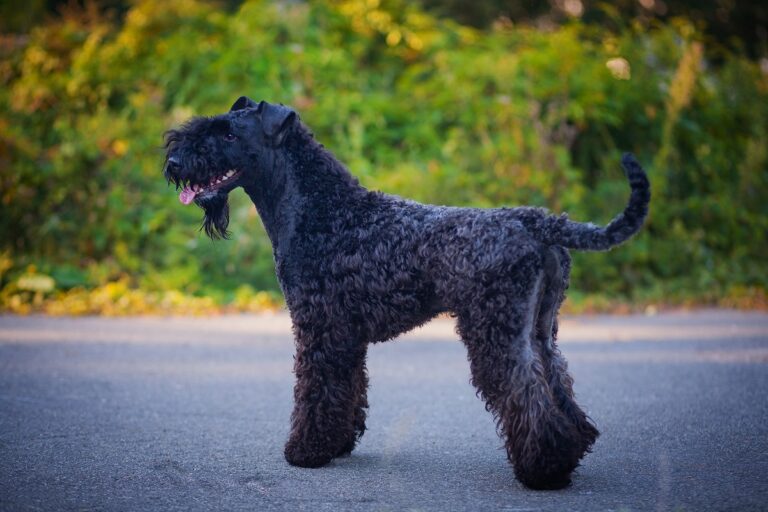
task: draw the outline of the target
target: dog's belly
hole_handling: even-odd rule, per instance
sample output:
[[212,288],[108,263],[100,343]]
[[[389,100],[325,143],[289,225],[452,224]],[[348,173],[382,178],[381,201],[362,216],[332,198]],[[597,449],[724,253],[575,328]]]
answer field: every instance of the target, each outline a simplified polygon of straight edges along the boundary
[[387,286],[379,287],[352,287],[340,290],[334,301],[336,315],[345,321],[360,340],[366,342],[379,342],[389,340],[423,324],[446,309],[437,296],[433,285],[425,281],[415,280],[409,282],[391,283]]
[[424,324],[439,314],[448,311],[435,294],[432,292],[428,294],[422,294],[419,298],[418,305],[415,309],[411,309],[408,314],[403,314],[403,311],[396,308],[387,308],[381,311],[380,318],[377,318],[375,324],[368,333],[368,341],[373,343],[391,340],[396,337]]

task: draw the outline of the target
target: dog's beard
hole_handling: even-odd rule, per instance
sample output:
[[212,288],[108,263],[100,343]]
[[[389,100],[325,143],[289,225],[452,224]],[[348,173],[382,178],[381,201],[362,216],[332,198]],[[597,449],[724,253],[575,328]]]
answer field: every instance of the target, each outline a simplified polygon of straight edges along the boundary
[[204,210],[204,215],[202,227],[207,235],[212,239],[228,239],[230,234],[227,229],[230,219],[229,215],[228,194],[219,193],[209,197],[196,201],[199,206]]

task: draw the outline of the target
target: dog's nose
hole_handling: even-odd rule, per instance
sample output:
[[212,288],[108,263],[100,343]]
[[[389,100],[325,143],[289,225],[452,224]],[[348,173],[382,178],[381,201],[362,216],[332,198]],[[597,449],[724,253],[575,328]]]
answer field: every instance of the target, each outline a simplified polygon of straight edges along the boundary
[[180,166],[180,162],[176,156],[171,155],[167,159],[167,164],[166,162],[167,168],[168,170],[173,171],[177,170]]

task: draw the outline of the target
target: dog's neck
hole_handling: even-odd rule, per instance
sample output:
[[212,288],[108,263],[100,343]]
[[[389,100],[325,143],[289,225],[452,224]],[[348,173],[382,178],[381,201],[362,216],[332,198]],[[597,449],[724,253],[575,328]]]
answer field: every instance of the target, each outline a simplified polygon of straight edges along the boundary
[[267,167],[265,174],[268,178],[262,179],[257,183],[245,184],[243,188],[254,204],[272,244],[276,257],[282,248],[287,246],[294,231],[296,217],[297,213],[291,203],[293,184],[285,172],[273,172],[279,166],[285,166],[285,162],[277,161],[278,155],[274,155],[272,165]]
[[341,200],[354,198],[365,192],[355,177],[335,158],[333,154],[317,141],[309,130],[299,122],[285,142],[285,149],[300,194],[313,202],[312,206],[316,208],[327,208],[328,198],[333,197]]
[[314,139],[311,133],[300,124],[293,131],[286,139],[282,150],[273,152],[271,161],[267,162],[265,176],[256,184],[245,185],[244,189],[256,207],[272,244],[277,259],[283,251],[289,251],[298,226],[302,226],[302,233],[329,232],[330,224],[341,209],[367,192],[349,172],[333,155]]

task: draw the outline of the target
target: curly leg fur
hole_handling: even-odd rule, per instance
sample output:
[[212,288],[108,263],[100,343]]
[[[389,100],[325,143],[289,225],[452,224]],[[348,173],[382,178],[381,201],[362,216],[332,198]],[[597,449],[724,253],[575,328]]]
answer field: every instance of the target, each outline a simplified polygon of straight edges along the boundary
[[366,429],[365,421],[366,421],[368,405],[367,397],[368,377],[364,357],[359,360],[358,365],[353,376],[354,395],[353,397],[355,401],[354,408],[353,424],[354,430],[354,436],[349,439],[336,456],[341,456],[350,454],[354,449],[357,443],[363,435]]
[[545,286],[537,319],[536,338],[535,346],[542,357],[548,381],[557,404],[560,409],[574,425],[579,434],[582,456],[589,452],[600,433],[586,414],[575,401],[573,389],[573,380],[568,371],[567,363],[556,344],[557,326],[557,312],[565,297],[564,293],[567,286],[570,267],[570,257],[565,249],[559,247],[547,248],[544,256]]
[[536,489],[555,489],[567,486],[570,482],[570,475],[583,454],[583,441],[577,428],[560,407],[547,377],[545,362],[535,344],[534,330],[537,322],[537,314],[544,295],[545,277],[537,264],[524,265],[516,274],[517,286],[512,290],[485,291],[485,304],[471,311],[462,312],[459,316],[459,331],[468,349],[473,383],[486,403],[486,408],[494,414],[501,434],[505,437],[508,456],[514,467],[517,478],[526,486]]
[[320,467],[342,454],[351,452],[356,442],[364,430],[365,410],[367,403],[364,392],[367,382],[365,374],[365,345],[345,347],[344,345],[330,342],[330,336],[313,336],[297,332],[297,351],[295,363],[296,383],[294,390],[295,403],[290,436],[285,448],[285,457],[290,464],[303,467]]

